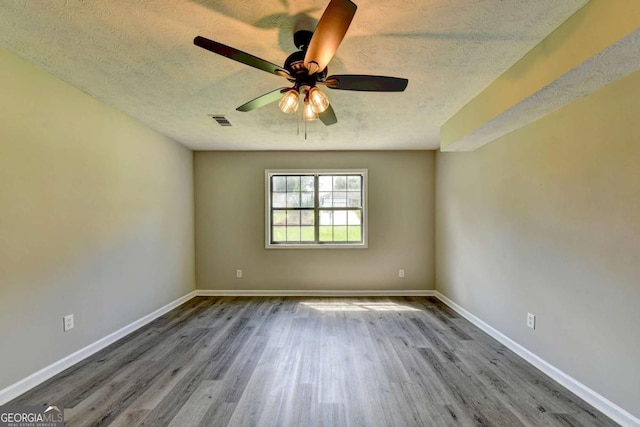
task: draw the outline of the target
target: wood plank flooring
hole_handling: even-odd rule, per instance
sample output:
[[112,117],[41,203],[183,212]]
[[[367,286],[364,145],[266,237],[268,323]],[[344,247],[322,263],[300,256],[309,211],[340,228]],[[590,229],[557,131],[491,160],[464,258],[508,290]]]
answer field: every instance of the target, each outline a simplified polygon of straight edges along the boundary
[[11,404],[24,405],[58,404],[65,407],[66,426],[449,426],[612,426],[616,424],[433,298],[357,298],[197,297],[14,400]]

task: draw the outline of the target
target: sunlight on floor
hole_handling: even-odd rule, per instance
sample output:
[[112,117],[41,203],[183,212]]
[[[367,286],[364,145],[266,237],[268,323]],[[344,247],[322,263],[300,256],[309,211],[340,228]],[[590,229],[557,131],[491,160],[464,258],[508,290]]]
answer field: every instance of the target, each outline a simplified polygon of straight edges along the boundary
[[335,302],[302,302],[302,304],[311,308],[321,311],[348,311],[352,312],[373,311],[404,312],[407,311],[421,311],[418,309],[410,306],[389,302],[349,302],[337,301]]

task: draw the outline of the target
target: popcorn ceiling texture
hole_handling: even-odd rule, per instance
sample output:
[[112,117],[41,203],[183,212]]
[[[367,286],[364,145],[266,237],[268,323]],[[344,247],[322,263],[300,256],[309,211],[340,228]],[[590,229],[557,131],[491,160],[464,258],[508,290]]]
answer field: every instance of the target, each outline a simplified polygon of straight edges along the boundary
[[[280,65],[293,50],[292,32],[295,25],[315,25],[328,1],[176,0],[67,0],[33,1],[7,0],[0,2],[0,44],[79,89],[185,145],[196,150],[347,150],[370,149],[438,149],[440,125],[588,1],[584,0],[547,0],[525,1],[485,0],[394,0],[383,2],[356,0],[358,10],[345,39],[329,67],[330,74],[374,74],[409,78],[408,89],[402,93],[361,93],[326,89],[339,122],[328,128],[318,121],[308,124],[308,140],[297,134],[296,118],[282,114],[275,104],[244,114],[234,108],[266,92],[289,85],[286,80],[218,56],[193,45],[193,37],[200,35],[232,46]],[[220,127],[207,114],[226,115],[233,127]]]

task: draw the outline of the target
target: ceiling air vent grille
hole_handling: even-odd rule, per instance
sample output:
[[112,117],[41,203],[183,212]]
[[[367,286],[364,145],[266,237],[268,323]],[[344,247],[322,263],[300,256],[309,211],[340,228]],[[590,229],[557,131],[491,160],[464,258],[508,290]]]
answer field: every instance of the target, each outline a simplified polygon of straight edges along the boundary
[[212,118],[221,126],[232,126],[230,122],[228,121],[224,115],[208,115]]

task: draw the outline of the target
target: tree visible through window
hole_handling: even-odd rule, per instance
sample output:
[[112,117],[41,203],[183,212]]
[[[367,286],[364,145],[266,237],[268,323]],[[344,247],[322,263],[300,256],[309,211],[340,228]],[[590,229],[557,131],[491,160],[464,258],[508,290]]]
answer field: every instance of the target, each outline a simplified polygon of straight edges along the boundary
[[350,246],[364,247],[366,241],[365,218],[366,170],[328,171],[268,171],[266,172],[267,186],[267,247]]

